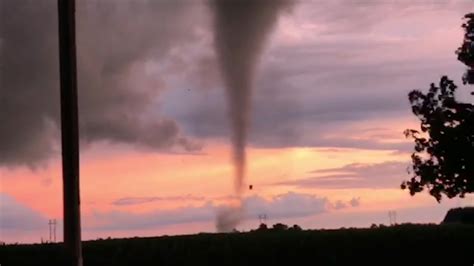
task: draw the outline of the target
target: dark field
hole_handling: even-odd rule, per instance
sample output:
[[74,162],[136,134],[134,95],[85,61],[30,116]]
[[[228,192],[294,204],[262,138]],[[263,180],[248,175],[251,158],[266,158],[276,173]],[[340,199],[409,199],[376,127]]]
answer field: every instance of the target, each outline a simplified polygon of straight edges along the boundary
[[[223,234],[202,234],[182,236],[101,240],[83,242],[84,266],[101,265],[266,265],[466,265],[474,265],[474,226],[458,225],[400,225],[391,227],[367,229],[314,230],[298,231],[292,230],[280,231],[270,230],[259,232]],[[33,245],[14,245],[0,246],[0,266],[43,265],[61,265],[61,246],[57,244],[35,244]]]

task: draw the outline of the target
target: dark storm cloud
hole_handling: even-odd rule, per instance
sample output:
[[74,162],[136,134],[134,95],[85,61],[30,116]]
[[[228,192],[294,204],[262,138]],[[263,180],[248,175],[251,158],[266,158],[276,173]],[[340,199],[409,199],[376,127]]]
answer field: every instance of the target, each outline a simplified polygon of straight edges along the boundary
[[48,28],[56,29],[56,20],[54,16],[54,10],[50,11],[52,1],[7,1],[1,3],[1,16],[0,37],[2,41],[0,53],[1,57],[0,80],[0,164],[31,162],[39,159],[53,151],[53,136],[57,136],[55,130],[54,117],[58,110],[57,105],[51,104],[50,98],[58,95],[55,91],[57,79],[50,80],[58,73],[56,57],[51,57],[52,50],[57,51],[57,39],[54,35],[48,34]]
[[[349,127],[376,117],[397,118],[410,116],[406,94],[410,89],[423,88],[444,74],[460,78],[465,68],[455,60],[454,47],[426,54],[415,51],[429,51],[451,36],[440,36],[436,39],[425,39],[425,33],[436,31],[449,21],[448,29],[460,29],[461,17],[472,7],[472,1],[299,1],[290,15],[296,25],[320,27],[304,32],[301,42],[287,44],[278,36],[269,50],[265,50],[260,72],[256,74],[257,79],[249,141],[251,145],[263,147],[318,146],[357,147],[406,150],[406,144],[385,144],[376,139],[355,142],[349,138],[326,138],[344,124]],[[195,9],[206,7],[199,1],[176,0],[98,1],[78,1],[77,28],[81,135],[84,143],[99,141],[119,142],[155,149],[195,150],[201,147],[188,138],[188,134],[201,138],[229,138],[225,101],[213,47],[210,23],[201,17],[205,13]],[[0,165],[35,164],[58,152],[58,130],[59,102],[56,9],[54,0],[1,0],[0,6]],[[385,36],[373,38],[370,33],[390,19],[397,22],[384,30]],[[391,38],[394,30],[415,31],[408,39]],[[172,85],[165,76],[176,73],[180,81]],[[162,90],[173,91],[160,99]]]
[[[430,52],[432,43],[444,42],[443,35],[435,35],[443,21],[450,22],[447,26],[450,30],[460,28],[468,1],[425,1],[421,2],[403,1],[300,1],[289,18],[294,16],[295,24],[304,28],[305,23],[317,29],[303,32],[300,40],[286,43],[285,36],[276,36],[273,45],[265,54],[261,69],[258,73],[253,99],[252,122],[249,133],[249,144],[259,147],[292,147],[296,146],[345,147],[407,151],[411,148],[402,134],[403,128],[397,133],[398,142],[384,142],[385,138],[374,138],[355,141],[352,137],[355,133],[351,127],[378,119],[394,120],[411,117],[407,94],[410,90],[424,88],[445,73],[455,77],[463,74],[463,66],[457,63],[454,53],[455,47],[450,48],[442,47]],[[203,138],[224,137],[230,134],[226,126],[225,107],[225,95],[217,91],[207,92],[203,95],[193,95],[182,109],[173,114],[191,134]],[[290,37],[294,30],[290,28]],[[197,86],[187,85],[191,89]],[[336,133],[339,137],[330,137]]]
[[5,231],[6,233],[11,230],[33,230],[43,228],[47,225],[47,219],[41,214],[20,203],[10,196],[4,193],[0,193],[0,232]]
[[[195,5],[187,1],[162,0],[158,1],[139,0],[135,1],[78,1],[77,9],[78,86],[79,91],[80,127],[82,140],[87,143],[101,140],[106,141],[124,143],[156,149],[172,149],[195,150],[201,148],[183,135],[175,121],[158,115],[148,115],[159,94],[167,85],[158,71],[151,71],[148,62],[165,59],[172,49],[194,38],[193,24],[197,18],[191,15]],[[0,165],[35,164],[50,157],[57,148],[59,111],[57,17],[56,1],[48,0],[37,1],[29,0],[6,0],[1,2],[0,51],[1,56],[0,105]]]
[[[388,94],[382,94],[374,96],[373,93],[365,93],[361,92],[347,95],[334,95],[330,90],[326,96],[324,90],[320,98],[316,98],[317,89],[305,92],[301,89],[293,88],[293,93],[282,85],[273,88],[273,92],[270,88],[265,92],[257,92],[258,96],[256,101],[262,103],[255,106],[253,121],[251,126],[250,143],[257,147],[290,147],[319,146],[364,148],[401,150],[406,151],[411,149],[410,143],[404,142],[403,131],[393,133],[400,138],[400,142],[384,142],[385,138],[370,138],[354,141],[353,134],[362,133],[350,127],[366,120],[379,118],[382,111],[387,119],[400,117],[408,109],[408,103],[401,101],[392,101],[395,96]],[[209,137],[224,137],[229,134],[229,130],[226,126],[226,117],[222,110],[224,110],[222,95],[217,92],[208,92],[205,97],[199,97],[182,112],[174,115],[186,125],[186,130],[194,135],[202,138]],[[305,95],[308,97],[294,97],[294,95]],[[379,131],[374,129],[374,134]]]
[[[332,189],[361,188],[399,188],[402,181],[409,177],[407,170],[409,166],[409,163],[395,162],[383,162],[385,163],[369,164],[356,163],[337,168],[318,170],[310,172],[315,176],[307,178],[291,181],[286,181],[277,183],[274,185],[285,185],[308,188],[309,187]],[[357,206],[359,200],[355,198],[349,203],[352,206]]]

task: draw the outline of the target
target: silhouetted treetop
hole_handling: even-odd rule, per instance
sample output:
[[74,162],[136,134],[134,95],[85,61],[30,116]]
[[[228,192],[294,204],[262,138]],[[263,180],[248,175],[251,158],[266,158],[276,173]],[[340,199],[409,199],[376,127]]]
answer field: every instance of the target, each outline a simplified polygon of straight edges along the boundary
[[463,44],[457,49],[456,53],[458,56],[458,60],[468,66],[468,68],[463,78],[463,82],[469,84],[474,84],[474,13],[470,13],[465,15],[466,22],[462,26],[465,32]]
[[288,226],[285,224],[281,223],[277,223],[273,225],[272,228],[274,230],[280,231],[284,231],[288,229]]

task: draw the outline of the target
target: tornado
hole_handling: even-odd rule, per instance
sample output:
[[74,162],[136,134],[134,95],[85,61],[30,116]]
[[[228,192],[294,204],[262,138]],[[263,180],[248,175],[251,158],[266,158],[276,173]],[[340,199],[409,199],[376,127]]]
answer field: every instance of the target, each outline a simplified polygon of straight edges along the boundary
[[[227,94],[229,117],[231,129],[232,153],[235,175],[234,180],[235,192],[239,199],[242,197],[246,168],[246,146],[251,108],[252,92],[254,84],[255,72],[258,62],[266,41],[275,24],[282,10],[289,6],[290,0],[208,0],[213,14],[214,45]],[[219,215],[223,217],[228,215]],[[227,222],[224,224],[233,224]]]

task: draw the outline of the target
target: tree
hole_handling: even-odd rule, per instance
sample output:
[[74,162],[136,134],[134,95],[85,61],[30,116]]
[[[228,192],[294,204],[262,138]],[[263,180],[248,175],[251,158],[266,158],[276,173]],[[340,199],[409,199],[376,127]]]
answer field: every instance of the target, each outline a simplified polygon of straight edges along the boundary
[[272,228],[273,230],[278,231],[285,231],[289,228],[288,227],[286,224],[280,223],[276,223],[278,224],[274,224]]
[[[457,86],[447,77],[443,75],[438,86],[432,83],[429,90],[426,94],[418,90],[411,91],[408,96],[414,115],[419,118],[421,132],[413,129],[408,129],[404,132],[406,136],[414,140],[414,151],[411,156],[413,175],[411,179],[402,183],[400,188],[409,190],[410,194],[414,195],[426,188],[435,199],[440,202],[443,194],[449,198],[464,197],[466,193],[474,193],[474,108],[472,104],[459,102],[455,96]],[[464,16],[467,21],[462,26],[465,32],[463,44],[457,50],[458,60],[469,67],[463,78],[463,84],[474,84],[474,12]]]
[[466,22],[462,26],[465,32],[463,44],[457,49],[456,53],[458,56],[458,60],[465,64],[468,68],[463,78],[463,84],[474,84],[474,13],[470,13],[465,15]]
[[445,76],[440,79],[439,86],[432,84],[427,95],[417,89],[409,93],[409,100],[412,106],[412,111],[420,120],[421,132],[411,129],[405,130],[405,135],[414,139],[415,144],[414,151],[411,157],[414,176],[408,181],[402,182],[402,189],[408,188],[411,195],[421,191],[426,187],[431,195],[440,201],[444,193],[449,199],[458,196],[463,197],[467,193],[474,192],[474,105],[467,103],[460,103],[455,98],[456,85]]
[[296,231],[302,231],[302,229],[299,225],[295,224],[293,226],[289,228],[289,230]]
[[266,231],[268,228],[266,224],[265,223],[261,223],[258,228],[257,231]]

